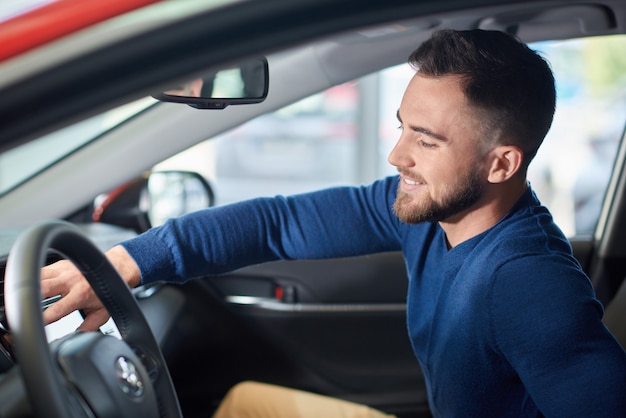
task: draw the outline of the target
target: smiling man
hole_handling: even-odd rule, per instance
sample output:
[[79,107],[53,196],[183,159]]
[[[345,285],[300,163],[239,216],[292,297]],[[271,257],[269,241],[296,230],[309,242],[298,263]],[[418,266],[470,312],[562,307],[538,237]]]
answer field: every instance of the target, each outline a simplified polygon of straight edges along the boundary
[[[551,124],[555,106],[554,80],[548,64],[528,47],[503,32],[473,31],[440,31],[422,45],[408,59],[417,71],[407,88],[397,113],[401,128],[400,137],[388,160],[400,173],[367,186],[335,188],[296,196],[258,199],[198,212],[176,219],[109,250],[108,257],[131,286],[158,281],[180,282],[203,275],[220,273],[251,264],[280,259],[308,259],[350,256],[383,251],[402,250],[408,273],[407,319],[410,342],[424,373],[432,414],[437,417],[609,417],[626,416],[626,353],[600,321],[603,313],[590,282],[573,256],[568,241],[536,197],[526,179],[526,171]],[[223,402],[216,416],[366,416],[382,416],[381,411],[320,396],[256,383],[237,385]],[[80,307],[88,314],[82,329],[95,329],[108,318],[79,272],[65,261],[43,269],[42,290],[44,296],[63,295],[62,299],[43,313],[48,323]]]
[[484,156],[476,147],[483,134],[480,124],[460,88],[462,80],[460,76],[430,77],[418,73],[414,76],[407,89],[397,115],[403,133],[389,157],[389,162],[398,168],[401,179],[394,207],[396,214],[401,221],[412,224],[444,221],[451,223],[474,211],[479,201],[484,200],[486,186],[483,180],[485,169]]

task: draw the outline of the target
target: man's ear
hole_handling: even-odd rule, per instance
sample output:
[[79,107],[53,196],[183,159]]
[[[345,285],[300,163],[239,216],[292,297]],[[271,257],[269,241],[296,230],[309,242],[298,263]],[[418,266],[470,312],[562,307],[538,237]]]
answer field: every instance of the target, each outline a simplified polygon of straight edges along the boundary
[[489,183],[503,183],[518,173],[521,167],[524,155],[522,150],[516,146],[506,145],[501,145],[493,149],[490,154],[491,164],[489,168],[488,179]]

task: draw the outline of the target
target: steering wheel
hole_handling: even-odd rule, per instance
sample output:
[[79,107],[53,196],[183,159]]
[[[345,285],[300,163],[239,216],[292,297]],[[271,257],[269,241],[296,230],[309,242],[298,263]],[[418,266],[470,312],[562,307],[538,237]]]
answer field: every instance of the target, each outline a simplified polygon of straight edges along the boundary
[[[72,224],[57,221],[40,224],[25,231],[14,244],[8,257],[5,276],[5,305],[7,320],[13,335],[13,346],[29,402],[36,417],[154,417],[173,418],[182,416],[176,393],[164,358],[143,314],[129,288],[102,252]],[[51,249],[74,263],[87,279],[118,327],[123,340],[97,332],[76,332],[49,345],[45,333],[41,310],[40,272]]]

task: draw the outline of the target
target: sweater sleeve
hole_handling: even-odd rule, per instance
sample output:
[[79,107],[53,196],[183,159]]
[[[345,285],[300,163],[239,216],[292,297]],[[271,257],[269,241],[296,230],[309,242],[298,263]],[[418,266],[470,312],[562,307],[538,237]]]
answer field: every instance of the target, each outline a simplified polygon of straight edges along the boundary
[[392,210],[397,184],[397,178],[388,178],[376,182],[369,186],[332,188],[322,191],[286,197],[262,198],[199,211],[182,217],[170,220],[162,226],[154,228],[139,236],[121,243],[139,266],[143,284],[158,281],[180,282],[202,275],[224,273],[244,266],[281,259],[314,259],[349,256],[400,249],[397,227],[399,223]]
[[517,373],[533,401],[545,417],[605,417],[626,416],[626,354],[601,321],[603,311],[601,305],[595,298],[591,284],[587,277],[571,263],[558,263],[546,255],[534,257],[523,257],[504,264],[500,269],[494,282],[490,300],[491,310],[491,330],[497,348]]

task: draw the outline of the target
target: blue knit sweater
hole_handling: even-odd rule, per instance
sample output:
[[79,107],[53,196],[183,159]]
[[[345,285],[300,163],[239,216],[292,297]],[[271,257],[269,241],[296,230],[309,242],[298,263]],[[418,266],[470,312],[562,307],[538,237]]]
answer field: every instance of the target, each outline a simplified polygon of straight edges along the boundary
[[444,232],[437,223],[407,225],[398,220],[392,209],[398,182],[398,177],[389,177],[366,187],[345,187],[289,197],[263,198],[197,212],[171,221],[123,244],[139,266],[143,283],[162,281],[179,282],[205,274],[217,274],[248,265],[279,259],[313,259],[350,256],[383,251],[403,250],[409,278],[407,318],[409,336],[415,353],[425,375],[431,409],[435,417],[626,417],[626,354],[602,324],[602,307],[595,298],[591,284],[572,255],[569,243],[530,189],[497,225],[451,249],[447,248]]

